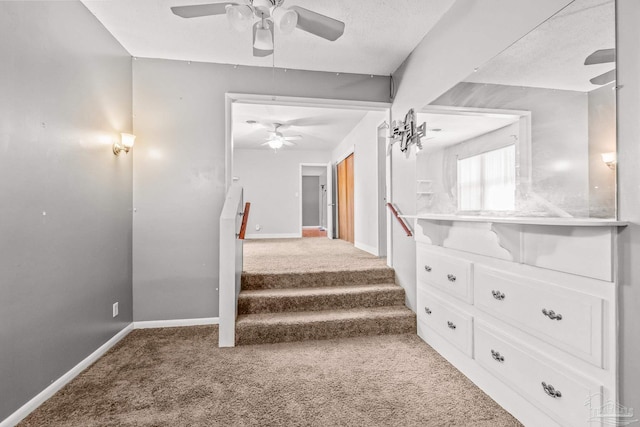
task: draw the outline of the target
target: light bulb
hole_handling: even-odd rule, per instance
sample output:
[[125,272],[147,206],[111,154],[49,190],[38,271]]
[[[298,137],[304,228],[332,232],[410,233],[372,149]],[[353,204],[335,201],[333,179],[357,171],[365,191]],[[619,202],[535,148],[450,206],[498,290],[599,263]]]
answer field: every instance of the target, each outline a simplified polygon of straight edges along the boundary
[[298,15],[295,11],[287,9],[283,7],[273,7],[271,10],[271,15],[281,31],[285,34],[291,33],[296,27],[298,19]]
[[226,9],[226,13],[228,20],[234,30],[242,32],[246,30],[251,27],[252,17],[252,11],[250,7],[246,5],[227,5]]

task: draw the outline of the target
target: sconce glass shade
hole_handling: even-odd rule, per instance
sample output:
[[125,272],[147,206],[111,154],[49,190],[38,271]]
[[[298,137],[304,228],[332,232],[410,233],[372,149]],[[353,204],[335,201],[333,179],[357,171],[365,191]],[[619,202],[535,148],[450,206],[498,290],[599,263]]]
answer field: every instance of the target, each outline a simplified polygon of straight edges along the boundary
[[127,133],[121,133],[121,143],[122,145],[127,151],[133,147],[136,137],[135,135]]
[[298,19],[298,15],[295,11],[287,9],[283,7],[274,7],[271,11],[271,15],[281,31],[285,34],[291,33],[296,27]]
[[613,169],[615,166],[617,162],[617,157],[616,152],[609,152],[605,153],[601,153],[601,157],[603,162],[610,168]]
[[227,18],[233,29],[237,31],[242,32],[246,30],[251,27],[252,21],[252,17],[253,13],[250,7],[246,5],[227,5],[226,10],[226,14]]
[[126,154],[130,151],[134,144],[136,136],[132,134],[126,133],[121,133],[120,143],[116,142],[113,145],[113,151],[115,155],[119,155],[123,150]]
[[273,40],[271,31],[268,27],[268,24],[265,24],[266,26],[261,25],[256,29],[254,45],[254,48],[261,50],[270,51],[268,50],[273,50],[274,46],[273,45]]

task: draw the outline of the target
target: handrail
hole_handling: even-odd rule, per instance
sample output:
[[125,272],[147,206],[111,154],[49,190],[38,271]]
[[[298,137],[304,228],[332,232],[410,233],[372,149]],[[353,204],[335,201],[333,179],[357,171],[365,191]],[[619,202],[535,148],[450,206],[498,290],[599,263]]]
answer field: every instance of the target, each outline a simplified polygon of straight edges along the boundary
[[243,240],[239,240],[240,219],[242,215],[243,199],[243,188],[235,182],[229,188],[219,221],[219,280],[218,284],[219,294],[219,336],[218,343],[219,347],[235,347],[235,325],[237,314],[237,305],[238,295],[240,291],[241,275],[243,263]]
[[402,227],[408,236],[411,237],[412,233],[402,218],[400,218],[399,214],[395,207],[394,207],[392,203],[387,203],[388,208],[389,207],[393,214],[399,222]]
[[246,202],[242,214],[242,222],[238,238],[243,241],[245,238],[246,227],[247,225],[250,208],[250,202]]

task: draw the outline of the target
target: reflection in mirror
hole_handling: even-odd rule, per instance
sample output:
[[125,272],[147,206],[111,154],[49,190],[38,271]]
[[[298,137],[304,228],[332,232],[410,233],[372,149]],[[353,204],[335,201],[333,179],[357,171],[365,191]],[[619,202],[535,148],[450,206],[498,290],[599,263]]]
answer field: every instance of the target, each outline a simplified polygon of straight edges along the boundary
[[418,115],[418,122],[426,121],[428,127],[423,149],[417,156],[418,213],[426,213],[593,218],[616,218],[616,188],[615,153],[616,149],[615,82],[615,4],[613,0],[576,0],[437,99]]

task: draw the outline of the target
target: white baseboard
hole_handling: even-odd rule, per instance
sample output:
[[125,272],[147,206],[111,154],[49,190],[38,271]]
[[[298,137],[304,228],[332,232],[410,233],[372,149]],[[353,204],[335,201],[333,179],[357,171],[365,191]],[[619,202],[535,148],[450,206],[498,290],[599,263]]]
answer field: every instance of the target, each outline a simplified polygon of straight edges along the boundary
[[300,238],[302,237],[301,233],[282,233],[280,234],[247,234],[245,235],[245,239],[268,239],[289,238]]
[[134,321],[133,326],[134,329],[163,328],[174,327],[194,326],[205,325],[212,325],[219,324],[219,317],[214,317],[212,318],[206,318],[184,319],[165,320],[147,321]]
[[373,246],[367,245],[360,242],[355,242],[354,245],[357,248],[376,256],[379,256],[378,248]]
[[126,336],[134,328],[132,323],[131,323],[75,366],[51,384],[41,392],[0,423],[0,427],[13,427],[26,417],[43,403],[51,397],[89,366],[105,354],[110,349]]

